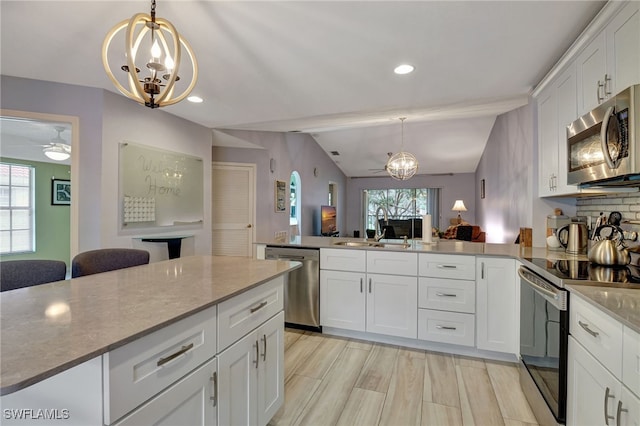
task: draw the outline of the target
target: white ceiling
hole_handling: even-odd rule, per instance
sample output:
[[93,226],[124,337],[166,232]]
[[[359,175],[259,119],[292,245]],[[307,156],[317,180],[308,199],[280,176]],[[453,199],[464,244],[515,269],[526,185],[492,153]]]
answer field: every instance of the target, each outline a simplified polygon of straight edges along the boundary
[[[203,104],[180,103],[165,110],[213,129],[241,129],[275,131],[301,131],[312,134],[325,151],[339,150],[339,167],[349,176],[371,175],[385,164],[387,152],[400,150],[400,117],[406,117],[404,145],[421,163],[420,173],[474,172],[496,116],[525,104],[530,92],[602,7],[603,1],[209,1],[157,0],[157,16],[169,19],[194,48],[201,74],[193,93],[206,99]],[[103,69],[100,54],[103,39],[110,27],[138,12],[148,13],[150,1],[1,1],[0,6],[1,74],[105,88],[115,92]],[[391,70],[404,61],[417,67],[411,75],[397,76]]]

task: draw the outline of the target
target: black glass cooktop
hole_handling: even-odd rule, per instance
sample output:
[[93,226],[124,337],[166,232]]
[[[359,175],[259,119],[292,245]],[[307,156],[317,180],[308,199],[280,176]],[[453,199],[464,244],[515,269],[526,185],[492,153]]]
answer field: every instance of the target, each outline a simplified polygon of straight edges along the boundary
[[525,259],[544,271],[562,280],[590,281],[606,283],[623,283],[636,284],[640,285],[640,265],[635,265],[619,266],[613,267],[596,265],[586,260],[550,260],[543,258],[525,258]]

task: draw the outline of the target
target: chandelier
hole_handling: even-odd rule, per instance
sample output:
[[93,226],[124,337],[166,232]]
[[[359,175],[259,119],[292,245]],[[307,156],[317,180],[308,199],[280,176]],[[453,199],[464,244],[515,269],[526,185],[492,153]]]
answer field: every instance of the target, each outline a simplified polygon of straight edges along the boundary
[[398,153],[392,155],[388,160],[385,168],[391,177],[398,180],[407,180],[414,176],[418,169],[418,162],[416,158],[413,154],[404,151],[404,121],[407,117],[402,117],[400,120],[402,124],[401,149]]
[[[108,33],[103,43],[102,52],[103,65],[108,76],[121,93],[134,100],[151,108],[171,105],[181,101],[191,92],[197,81],[198,67],[193,51],[188,43],[178,32],[171,22],[162,18],[156,18],[156,0],[151,0],[151,14],[137,13],[131,19],[122,21],[113,27]],[[126,64],[120,65],[122,72],[117,79],[110,65],[110,44],[116,37],[124,38],[125,50],[111,53],[115,63],[126,57]],[[191,79],[182,92],[177,89],[176,84],[181,79],[178,73],[181,66],[190,66]],[[183,63],[181,54],[183,47],[191,63]],[[145,69],[147,76],[140,76],[141,69]]]

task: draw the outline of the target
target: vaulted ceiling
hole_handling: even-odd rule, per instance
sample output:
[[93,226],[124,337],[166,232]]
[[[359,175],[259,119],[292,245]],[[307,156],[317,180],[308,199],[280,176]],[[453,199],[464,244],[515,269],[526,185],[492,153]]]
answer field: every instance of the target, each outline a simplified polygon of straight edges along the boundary
[[[310,133],[327,152],[339,150],[338,165],[349,176],[373,175],[384,166],[388,152],[398,152],[401,142],[400,117],[405,117],[404,149],[415,154],[422,165],[418,173],[474,172],[497,115],[526,104],[530,92],[602,7],[603,1],[205,1],[157,0],[157,15],[170,20],[193,46],[201,72],[193,93],[205,98],[203,104],[182,103],[165,108],[168,112],[214,129],[241,129],[271,131],[298,131]],[[116,91],[103,70],[100,54],[103,38],[112,26],[136,13],[149,11],[149,1],[4,1],[0,2],[1,74],[96,87]],[[393,68],[401,63],[412,63],[416,71],[407,75],[394,75]]]

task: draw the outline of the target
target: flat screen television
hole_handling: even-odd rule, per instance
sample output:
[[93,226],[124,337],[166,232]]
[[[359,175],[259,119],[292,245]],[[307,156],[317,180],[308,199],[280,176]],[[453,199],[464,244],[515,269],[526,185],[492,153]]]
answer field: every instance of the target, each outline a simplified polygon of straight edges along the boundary
[[321,236],[330,236],[338,234],[336,222],[336,208],[333,206],[321,206]]

